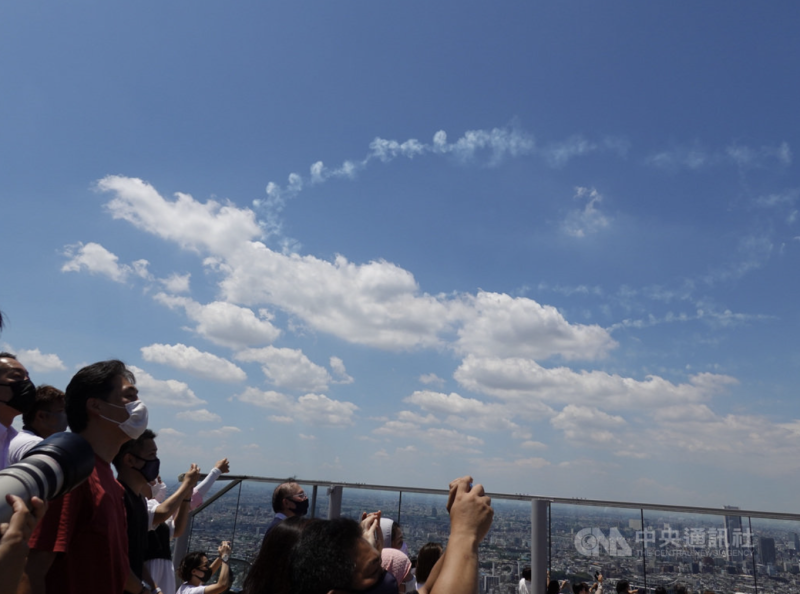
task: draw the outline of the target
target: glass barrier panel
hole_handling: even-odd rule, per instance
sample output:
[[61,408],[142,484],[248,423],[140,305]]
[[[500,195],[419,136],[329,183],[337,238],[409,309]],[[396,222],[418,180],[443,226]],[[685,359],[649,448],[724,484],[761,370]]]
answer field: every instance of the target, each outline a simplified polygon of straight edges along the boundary
[[408,549],[408,555],[413,558],[417,555],[421,547],[429,542],[438,543],[445,547],[449,536],[449,515],[446,508],[447,502],[447,495],[439,495],[408,493],[403,492],[402,497],[401,508],[399,517],[402,528],[404,541]]
[[495,513],[490,531],[479,547],[480,565],[480,584],[483,592],[515,593],[522,575],[522,570],[530,564],[531,532],[531,501],[505,500],[493,496],[492,505]]
[[752,537],[749,542],[745,542],[743,546],[750,545],[749,550],[753,555],[749,558],[750,563],[755,565],[755,580],[759,594],[787,593],[796,594],[800,593],[800,569],[798,565],[800,549],[800,522],[784,520],[770,520],[754,518],[742,518],[744,533],[749,527]]
[[390,491],[361,489],[346,487],[342,493],[341,516],[360,521],[362,512],[382,511],[382,516],[395,520],[399,517],[400,511],[399,503],[401,494],[397,491]]
[[635,542],[636,532],[641,527],[641,513],[640,509],[563,504],[550,504],[550,569],[551,579],[567,580],[572,584],[584,582],[591,586],[596,582],[596,573],[603,576],[604,593],[614,592],[614,585],[619,580],[626,580],[634,587],[644,587],[644,566]]
[[732,547],[728,535],[736,527],[742,528],[737,516],[730,516],[645,510],[644,515],[644,526],[635,536],[638,550],[646,557],[645,565],[648,590],[653,591],[655,587],[662,586],[669,592],[674,592],[678,585],[686,586],[688,592],[754,592],[754,582],[749,564],[740,547]]

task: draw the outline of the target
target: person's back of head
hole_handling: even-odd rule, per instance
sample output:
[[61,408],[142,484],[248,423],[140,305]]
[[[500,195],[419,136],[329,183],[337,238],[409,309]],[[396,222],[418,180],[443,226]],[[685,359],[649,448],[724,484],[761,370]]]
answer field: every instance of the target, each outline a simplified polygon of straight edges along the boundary
[[381,567],[392,574],[395,578],[398,584],[405,582],[408,578],[411,570],[411,562],[408,556],[397,548],[384,548],[381,553]]
[[667,591],[665,587],[663,586],[657,586],[654,591],[654,594],[667,594]]
[[52,434],[66,430],[66,418],[64,410],[65,404],[65,396],[64,392],[52,386],[44,384],[37,387],[34,405],[22,415],[23,428],[30,431],[43,438],[48,437]]
[[293,517],[285,520],[273,528],[265,537],[258,555],[252,565],[243,585],[243,594],[289,594],[293,593],[292,584],[292,558],[294,554],[294,550],[306,526],[311,522],[317,521],[298,517]]
[[127,379],[131,384],[135,384],[135,378],[132,372],[120,360],[111,360],[92,364],[81,369],[72,378],[65,391],[65,407],[69,428],[75,433],[81,433],[87,429],[89,422],[89,415],[87,409],[87,401],[92,398],[106,400],[115,388],[117,378],[121,377]]
[[424,584],[427,580],[433,567],[441,556],[443,551],[441,543],[429,542],[422,546],[418,554],[417,559],[416,577],[418,584]]
[[560,588],[558,580],[554,579],[552,579],[549,583],[546,590],[547,594],[558,594]]
[[354,558],[359,542],[362,538],[360,524],[344,517],[330,520],[320,520],[307,525],[294,552],[292,563],[292,582],[294,594],[326,594],[331,590],[351,590],[355,578],[356,566]]
[[681,583],[677,583],[675,587],[675,593],[678,594],[687,594],[687,589],[685,585]]
[[573,590],[575,594],[589,594],[590,590],[589,585],[584,582],[579,583],[574,585]]
[[616,591],[618,594],[623,593],[627,594],[629,590],[630,586],[628,581],[626,580],[621,580],[616,583]]

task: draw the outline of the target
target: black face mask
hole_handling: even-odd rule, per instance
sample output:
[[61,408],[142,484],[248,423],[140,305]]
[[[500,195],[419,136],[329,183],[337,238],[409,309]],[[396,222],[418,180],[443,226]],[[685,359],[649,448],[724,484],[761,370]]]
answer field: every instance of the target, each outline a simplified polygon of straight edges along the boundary
[[150,460],[145,459],[135,455],[133,455],[137,458],[144,461],[144,464],[141,468],[137,469],[142,475],[148,483],[153,481],[159,476],[160,466],[160,460],[157,458]]
[[12,394],[12,396],[5,404],[24,414],[28,412],[35,403],[36,391],[35,385],[28,379],[1,384],[0,386],[8,386]]
[[213,573],[212,569],[210,567],[204,570],[197,569],[197,571],[202,571],[203,575],[200,578],[203,583],[205,583],[209,581]]
[[309,500],[305,499],[301,501],[296,501],[292,499],[291,500],[295,507],[291,512],[298,516],[302,516],[306,515],[309,507]]
[[359,591],[358,594],[398,594],[399,590],[398,582],[392,573],[385,570],[384,569],[382,578],[376,582],[377,583],[368,589]]

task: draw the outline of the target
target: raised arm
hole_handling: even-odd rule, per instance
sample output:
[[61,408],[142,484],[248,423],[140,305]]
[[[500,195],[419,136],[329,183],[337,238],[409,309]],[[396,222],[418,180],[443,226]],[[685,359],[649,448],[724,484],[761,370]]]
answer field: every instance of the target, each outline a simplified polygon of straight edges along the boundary
[[199,467],[195,464],[191,464],[189,470],[185,473],[184,478],[179,488],[169,497],[159,504],[155,511],[153,519],[153,527],[165,521],[178,511],[184,501],[188,502],[191,500],[192,492],[199,478]]
[[485,495],[482,485],[478,484],[471,487],[472,477],[464,476],[451,482],[447,508],[450,513],[451,527],[447,548],[442,558],[432,572],[429,581],[434,580],[432,586],[426,588],[430,594],[450,594],[457,591],[466,594],[478,593],[478,546],[488,532],[493,518],[493,511],[490,498]]

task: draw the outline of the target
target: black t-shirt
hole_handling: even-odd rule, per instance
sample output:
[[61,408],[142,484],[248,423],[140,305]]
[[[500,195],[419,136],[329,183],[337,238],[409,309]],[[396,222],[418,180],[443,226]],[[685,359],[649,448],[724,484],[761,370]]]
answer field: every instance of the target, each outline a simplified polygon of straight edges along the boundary
[[170,532],[169,527],[166,522],[158,525],[155,529],[148,532],[146,552],[144,557],[145,561],[155,559],[164,559],[171,560],[170,539]]
[[141,495],[137,494],[123,482],[119,481],[125,489],[124,498],[127,520],[128,550],[131,569],[141,581],[143,573],[144,561],[148,535],[148,513],[145,499]]

